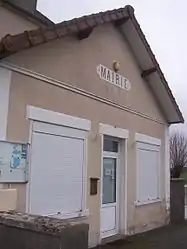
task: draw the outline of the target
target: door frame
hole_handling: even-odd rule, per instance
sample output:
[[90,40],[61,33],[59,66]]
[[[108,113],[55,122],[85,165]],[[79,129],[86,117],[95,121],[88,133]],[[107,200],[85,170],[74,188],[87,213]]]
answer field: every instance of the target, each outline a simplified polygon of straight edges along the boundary
[[[118,169],[119,167],[119,171],[120,191],[119,198],[121,202],[120,205],[119,211],[118,226],[118,233],[121,234],[127,234],[127,182],[127,178],[128,180],[127,173],[128,175],[127,168],[127,154],[128,156],[127,149],[128,145],[129,131],[125,129],[119,128],[106,124],[100,123],[99,126],[99,131],[101,138],[101,178],[102,176],[103,155],[103,145],[104,135],[112,136],[113,137],[119,140],[119,164]],[[103,237],[101,233],[101,228],[100,231],[100,235],[99,242],[100,244],[103,238]],[[100,215],[101,213],[101,208],[102,200],[100,200]],[[100,191],[102,191],[101,187],[100,186]],[[111,236],[113,235],[108,235]]]

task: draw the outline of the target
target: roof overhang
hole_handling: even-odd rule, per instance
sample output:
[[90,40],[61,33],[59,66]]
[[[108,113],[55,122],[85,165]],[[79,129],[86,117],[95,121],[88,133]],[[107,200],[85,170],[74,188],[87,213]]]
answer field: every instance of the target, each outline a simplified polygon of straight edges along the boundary
[[180,123],[184,123],[184,119],[182,114],[170,89],[167,82],[153,53],[135,17],[133,13],[129,13],[130,17],[127,22],[119,26],[120,30],[125,37],[129,44],[135,57],[142,72],[142,76],[147,82],[155,97],[157,102],[161,109],[168,123],[169,124]]

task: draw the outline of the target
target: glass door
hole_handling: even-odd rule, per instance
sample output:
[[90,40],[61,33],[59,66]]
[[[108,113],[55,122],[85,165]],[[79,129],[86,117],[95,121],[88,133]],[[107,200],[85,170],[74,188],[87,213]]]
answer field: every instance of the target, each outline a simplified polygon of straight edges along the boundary
[[101,174],[102,176],[101,183],[102,187],[101,192],[101,233],[102,237],[107,237],[116,234],[118,231],[117,225],[118,221],[117,222],[118,213],[117,215],[118,210],[117,206],[118,198],[118,194],[117,196],[118,190],[118,179],[117,175],[118,167],[118,141],[111,139],[113,138],[104,137],[103,157],[102,170]]

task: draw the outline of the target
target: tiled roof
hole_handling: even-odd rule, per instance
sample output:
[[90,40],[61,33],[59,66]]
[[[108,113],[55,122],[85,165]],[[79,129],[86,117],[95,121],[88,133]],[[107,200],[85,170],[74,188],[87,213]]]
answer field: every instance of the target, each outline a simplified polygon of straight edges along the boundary
[[121,9],[103,12],[86,16],[80,18],[76,18],[72,20],[63,22],[55,25],[51,28],[44,28],[31,31],[25,31],[24,33],[12,36],[8,34],[1,40],[0,47],[0,58],[27,48],[35,46],[53,40],[69,35],[77,34],[84,31],[92,29],[99,25],[106,23],[113,22],[122,21],[129,18],[129,11],[134,12],[133,8],[129,6],[125,6],[127,7]]
[[178,114],[180,122],[185,122],[181,112],[171,91],[160,67],[147,41],[134,14],[134,10],[133,7],[129,5],[123,8],[122,8],[85,16],[68,21],[57,24],[50,28],[44,28],[30,31],[26,31],[20,34],[14,36],[7,34],[0,42],[0,59],[20,51],[24,49],[27,49],[47,42],[64,37],[68,35],[76,35],[81,38],[81,34],[87,35],[97,26],[107,23],[112,23],[118,26],[129,19],[132,21],[133,25],[145,48],[154,66],[156,71],[159,75],[162,82],[172,102],[175,109]]

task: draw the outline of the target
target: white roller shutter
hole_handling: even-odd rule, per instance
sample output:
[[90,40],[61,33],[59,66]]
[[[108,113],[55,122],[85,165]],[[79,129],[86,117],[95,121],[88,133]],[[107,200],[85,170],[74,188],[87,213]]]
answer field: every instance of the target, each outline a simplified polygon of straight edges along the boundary
[[141,203],[148,202],[159,199],[160,197],[160,175],[159,177],[160,171],[160,146],[153,145],[144,143],[137,143],[137,203]]
[[53,215],[58,214],[62,215],[77,213],[82,210],[83,196],[83,188],[84,148],[84,132],[73,129],[57,126],[49,125],[42,123],[35,123],[32,139],[31,165],[30,170],[30,197],[29,202],[30,212],[34,214],[47,215]]

